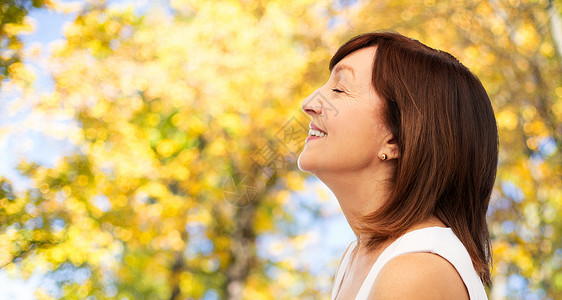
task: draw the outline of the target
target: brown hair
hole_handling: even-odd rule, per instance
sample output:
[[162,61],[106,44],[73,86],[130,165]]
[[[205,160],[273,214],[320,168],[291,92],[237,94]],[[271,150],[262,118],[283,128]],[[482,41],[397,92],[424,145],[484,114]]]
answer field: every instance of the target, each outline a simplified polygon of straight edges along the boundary
[[347,55],[362,48],[377,46],[372,73],[372,85],[386,105],[386,122],[395,138],[401,155],[397,160],[390,196],[381,208],[363,218],[362,227],[371,235],[367,245],[371,250],[380,242],[399,237],[416,224],[435,216],[452,229],[468,251],[475,269],[485,284],[490,284],[491,247],[486,218],[487,209],[496,174],[498,159],[498,139],[496,123],[490,100],[482,84],[469,70],[450,54],[426,46],[418,41],[396,33],[376,32],[357,36],[339,48],[330,63],[330,70]]

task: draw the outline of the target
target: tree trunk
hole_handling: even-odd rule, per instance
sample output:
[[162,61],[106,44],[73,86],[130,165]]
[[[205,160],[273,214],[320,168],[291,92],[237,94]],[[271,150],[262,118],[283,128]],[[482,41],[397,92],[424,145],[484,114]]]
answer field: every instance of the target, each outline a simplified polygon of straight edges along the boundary
[[241,300],[243,295],[243,290],[246,279],[255,262],[255,233],[253,228],[255,217],[257,201],[245,207],[238,208],[235,221],[236,227],[232,239],[232,247],[231,251],[233,259],[226,272],[227,278],[227,282],[226,289],[227,295],[226,299],[231,300]]

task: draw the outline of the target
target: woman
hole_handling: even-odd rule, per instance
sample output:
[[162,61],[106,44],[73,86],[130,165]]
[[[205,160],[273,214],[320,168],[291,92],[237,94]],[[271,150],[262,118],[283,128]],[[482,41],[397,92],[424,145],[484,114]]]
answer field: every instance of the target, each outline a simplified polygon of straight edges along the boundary
[[489,284],[491,259],[489,234],[486,222],[486,213],[496,173],[498,140],[496,124],[490,101],[480,81],[464,66],[448,53],[430,48],[417,41],[395,33],[369,33],[351,39],[338,50],[330,62],[331,77],[325,85],[303,102],[303,110],[312,117],[309,135],[298,161],[300,170],[312,173],[333,191],[357,239],[346,250],[338,268],[331,299],[487,299],[483,284]]

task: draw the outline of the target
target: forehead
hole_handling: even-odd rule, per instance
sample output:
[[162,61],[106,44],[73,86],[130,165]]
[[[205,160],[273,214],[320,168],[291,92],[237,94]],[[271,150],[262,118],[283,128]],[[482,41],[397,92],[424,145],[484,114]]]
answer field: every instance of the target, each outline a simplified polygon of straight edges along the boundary
[[355,78],[355,80],[360,81],[371,82],[372,70],[374,61],[374,57],[377,49],[373,46],[371,47],[363,48],[355,51],[346,56],[340,61],[336,65],[333,70],[334,74],[337,73],[350,72]]

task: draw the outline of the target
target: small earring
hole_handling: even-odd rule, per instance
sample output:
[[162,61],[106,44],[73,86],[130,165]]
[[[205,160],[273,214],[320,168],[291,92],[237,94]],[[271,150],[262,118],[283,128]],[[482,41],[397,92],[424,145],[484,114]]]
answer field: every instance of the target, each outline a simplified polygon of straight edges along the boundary
[[387,159],[387,155],[383,153],[381,156],[381,158],[383,161]]

